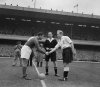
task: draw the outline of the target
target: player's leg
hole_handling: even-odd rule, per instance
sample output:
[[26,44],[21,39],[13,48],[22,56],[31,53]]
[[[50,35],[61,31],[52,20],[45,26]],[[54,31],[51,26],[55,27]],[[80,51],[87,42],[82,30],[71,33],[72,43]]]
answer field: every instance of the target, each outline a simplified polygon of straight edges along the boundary
[[23,62],[22,71],[23,74],[23,78],[27,76],[26,71],[27,69],[28,59],[24,58],[22,58]]
[[50,56],[49,54],[48,57],[47,55],[45,59],[46,63],[46,68],[45,66],[46,74],[44,75],[49,75],[48,71],[49,73],[48,68],[49,68],[48,64]]
[[20,66],[22,66],[22,62],[21,53],[19,52],[18,56],[20,64]]
[[58,76],[57,68],[57,64],[56,61],[53,61],[54,69],[55,72],[55,76]]
[[40,67],[42,67],[43,63],[44,62],[40,62]]
[[29,59],[32,51],[28,46],[24,45],[21,50],[21,57],[23,61],[22,71],[23,75],[23,78],[26,80],[30,80],[30,78],[28,78],[26,73],[28,62]]
[[23,76],[24,79],[27,80],[31,80],[31,78],[27,77],[27,69],[28,59],[24,58],[22,58],[23,62],[22,70]]
[[39,67],[39,62],[37,62],[37,67]]
[[46,70],[45,68],[46,72],[46,75],[50,74],[48,72],[48,67],[49,69],[48,65],[48,61],[46,61],[46,68],[45,66]]
[[16,52],[15,52],[14,56],[13,65],[11,66],[15,66],[17,64],[17,60],[18,58]]
[[37,53],[36,58],[37,56],[36,60],[37,64],[37,67],[39,67],[39,63],[40,61],[39,54],[40,54],[37,50]]
[[43,63],[43,54],[40,53],[38,57],[39,57],[39,66],[42,67]]
[[71,48],[67,48],[63,50],[63,58],[64,70],[63,74],[64,80],[67,80],[68,79],[69,67],[69,63],[71,63],[71,61],[72,57],[71,59],[72,55]]
[[32,66],[32,62],[33,56],[33,51],[30,56],[30,66]]
[[64,67],[63,78],[65,80],[69,79],[68,78],[69,68],[69,64],[65,63],[63,63]]
[[22,58],[19,57],[20,65],[21,67],[22,65]]
[[30,58],[29,58],[27,66],[32,66],[32,64],[33,54],[31,52]]
[[39,57],[37,55],[37,67],[39,67]]
[[58,76],[57,69],[56,56],[56,52],[53,52],[51,55],[51,61],[52,61],[54,66],[55,76]]

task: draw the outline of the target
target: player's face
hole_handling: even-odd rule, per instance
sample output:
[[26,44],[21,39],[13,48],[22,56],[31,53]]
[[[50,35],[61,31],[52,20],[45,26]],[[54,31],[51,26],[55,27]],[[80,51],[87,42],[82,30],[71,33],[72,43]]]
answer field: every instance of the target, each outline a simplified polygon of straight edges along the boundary
[[50,31],[48,34],[49,39],[50,38],[54,37],[53,36],[53,35]]
[[43,39],[43,35],[37,36],[39,37],[39,39]]
[[60,40],[62,35],[59,33],[57,33],[57,36]]

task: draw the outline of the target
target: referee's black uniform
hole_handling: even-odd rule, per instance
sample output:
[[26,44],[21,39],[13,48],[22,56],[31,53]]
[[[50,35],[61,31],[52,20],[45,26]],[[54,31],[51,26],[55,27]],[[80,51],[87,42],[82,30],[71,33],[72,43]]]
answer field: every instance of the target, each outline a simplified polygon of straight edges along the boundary
[[[50,42],[49,37],[44,43],[44,47],[47,52],[51,51],[51,49],[55,47],[57,43],[57,40],[53,38],[52,38]],[[51,54],[46,56],[45,61],[47,61],[48,62],[51,57],[51,61],[53,61],[51,62],[56,61],[56,52],[55,52],[51,53]]]
[[[47,52],[51,51],[57,44],[57,40],[53,38],[50,39],[49,37],[44,43],[44,47]],[[48,55],[46,55],[45,61],[48,62],[50,58],[52,62],[55,62],[56,60],[56,52],[54,52]],[[57,75],[57,67],[54,67],[55,75],[56,77]],[[48,75],[48,66],[46,66],[46,75]]]

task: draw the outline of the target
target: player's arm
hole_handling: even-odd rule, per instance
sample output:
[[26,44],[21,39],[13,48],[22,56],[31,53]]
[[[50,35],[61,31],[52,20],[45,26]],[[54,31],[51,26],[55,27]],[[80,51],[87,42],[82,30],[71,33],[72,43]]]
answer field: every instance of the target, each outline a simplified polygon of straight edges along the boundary
[[75,56],[76,53],[73,42],[69,43],[71,44],[72,51]]
[[69,43],[70,43],[73,54],[75,55],[76,53],[73,42],[68,36],[66,39]]
[[35,47],[36,45],[37,51],[38,51],[44,54],[47,54],[40,48],[39,43],[37,39],[34,39]]

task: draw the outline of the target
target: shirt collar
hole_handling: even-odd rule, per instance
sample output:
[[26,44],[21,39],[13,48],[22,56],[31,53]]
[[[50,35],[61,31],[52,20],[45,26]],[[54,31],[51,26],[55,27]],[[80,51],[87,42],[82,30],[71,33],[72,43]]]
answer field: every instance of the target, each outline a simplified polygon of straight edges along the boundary
[[54,41],[54,38],[50,38],[52,39],[48,38],[48,39],[51,43],[53,39]]

